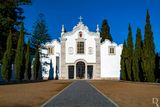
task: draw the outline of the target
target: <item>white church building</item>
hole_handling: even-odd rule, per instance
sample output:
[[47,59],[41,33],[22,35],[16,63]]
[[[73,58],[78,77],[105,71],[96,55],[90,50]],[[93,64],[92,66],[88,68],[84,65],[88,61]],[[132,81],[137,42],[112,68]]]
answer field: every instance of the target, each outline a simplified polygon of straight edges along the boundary
[[43,79],[56,79],[54,78],[63,79],[115,79],[119,80],[120,78],[120,63],[122,48],[123,48],[122,44],[118,45],[115,43],[108,40],[105,40],[102,44],[100,41],[101,39],[98,24],[95,32],[91,32],[87,26],[82,23],[81,18],[79,22],[76,26],[74,26],[72,31],[68,32],[65,32],[64,25],[62,25],[62,28],[60,40],[53,40],[50,42],[48,42],[42,46],[41,51],[41,55],[42,73]]

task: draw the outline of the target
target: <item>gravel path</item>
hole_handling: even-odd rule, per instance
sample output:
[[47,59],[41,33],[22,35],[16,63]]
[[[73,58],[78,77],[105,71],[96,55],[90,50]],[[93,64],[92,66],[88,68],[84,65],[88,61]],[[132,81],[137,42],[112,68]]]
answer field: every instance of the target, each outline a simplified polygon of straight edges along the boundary
[[57,96],[49,102],[43,106],[46,107],[117,107],[112,103],[106,98],[102,95],[94,88],[93,88],[88,82],[84,81],[79,80],[81,81],[76,81],[70,86]]

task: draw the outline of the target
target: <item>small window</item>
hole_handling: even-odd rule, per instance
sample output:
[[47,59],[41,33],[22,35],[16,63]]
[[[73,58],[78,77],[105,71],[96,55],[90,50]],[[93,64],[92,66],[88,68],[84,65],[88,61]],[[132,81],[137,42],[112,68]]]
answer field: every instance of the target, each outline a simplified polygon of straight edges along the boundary
[[84,54],[84,42],[77,42],[77,54]]
[[48,47],[48,53],[49,55],[54,54],[54,48],[52,47]]
[[115,55],[115,47],[111,46],[110,48],[109,46],[109,54],[111,55]]
[[82,32],[80,30],[79,35],[80,39],[82,36]]

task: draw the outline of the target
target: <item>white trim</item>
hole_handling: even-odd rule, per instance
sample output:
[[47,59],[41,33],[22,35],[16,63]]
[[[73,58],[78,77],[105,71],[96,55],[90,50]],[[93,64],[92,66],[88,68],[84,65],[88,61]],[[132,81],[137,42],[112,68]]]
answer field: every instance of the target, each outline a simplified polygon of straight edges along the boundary
[[123,44],[118,44],[114,42],[109,41],[111,40],[105,39],[106,40],[102,42],[101,45],[105,44],[105,42],[108,42],[112,45],[117,47],[121,46],[119,47],[123,47]]
[[56,42],[60,45],[62,44],[56,39],[51,40],[53,41],[47,42],[44,44],[41,45],[45,46],[50,45],[54,43],[55,42]]

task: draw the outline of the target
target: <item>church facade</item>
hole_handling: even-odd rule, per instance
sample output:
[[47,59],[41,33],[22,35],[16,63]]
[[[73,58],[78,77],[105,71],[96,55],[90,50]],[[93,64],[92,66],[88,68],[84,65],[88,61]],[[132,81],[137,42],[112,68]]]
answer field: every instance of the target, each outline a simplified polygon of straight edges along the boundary
[[108,40],[105,40],[102,44],[100,41],[101,39],[98,24],[95,32],[91,32],[86,25],[85,26],[81,20],[80,21],[77,25],[73,27],[73,30],[69,32],[65,32],[64,26],[62,24],[62,29],[61,33],[60,42],[56,40],[53,40],[43,45],[41,49],[41,55],[42,73],[43,79],[56,79],[54,78],[61,79],[120,79],[120,64],[121,54],[123,46],[122,45],[118,45],[115,43]]

